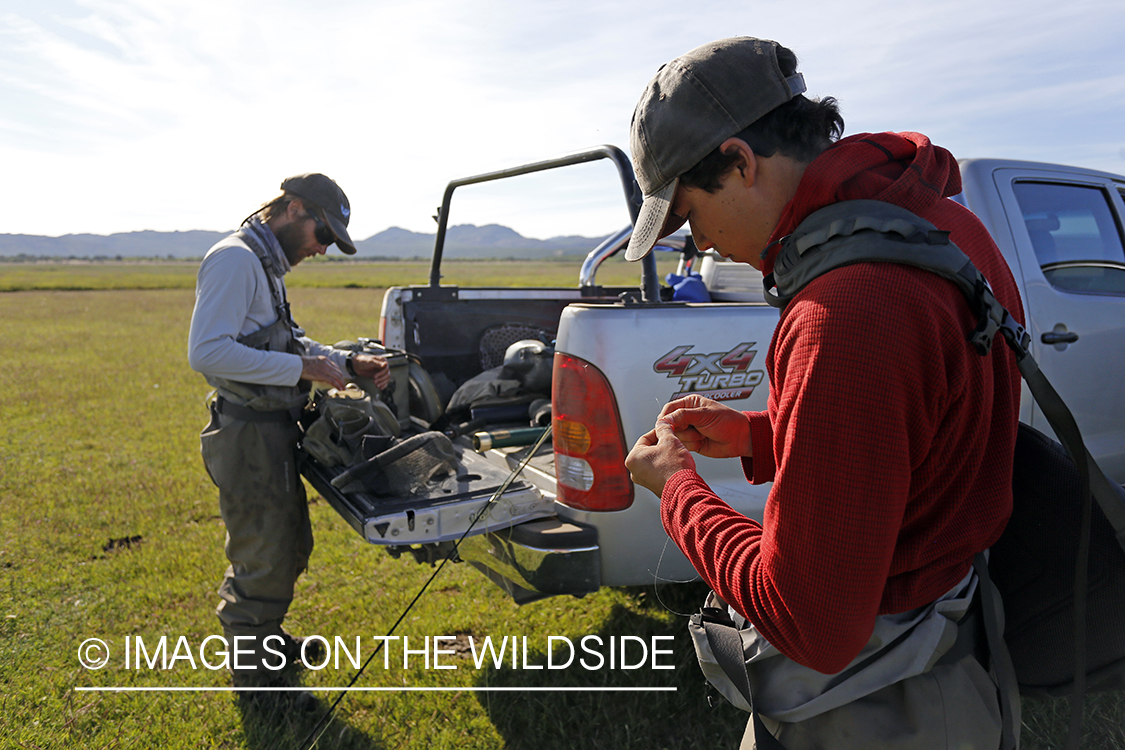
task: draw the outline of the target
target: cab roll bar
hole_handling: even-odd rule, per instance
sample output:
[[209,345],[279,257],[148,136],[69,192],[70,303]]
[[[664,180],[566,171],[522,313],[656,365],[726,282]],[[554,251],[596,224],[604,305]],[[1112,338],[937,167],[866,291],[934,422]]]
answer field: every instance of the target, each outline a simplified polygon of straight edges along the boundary
[[[445,190],[438,216],[438,227],[431,267],[429,285],[434,288],[440,287],[440,269],[452,196],[455,189],[463,186],[523,175],[555,168],[591,162],[601,159],[610,159],[616,165],[622,185],[631,222],[635,225],[642,200],[641,191],[636,182],[630,161],[620,149],[610,144],[597,147],[538,162],[450,181]],[[659,302],[659,283],[654,255],[650,253],[642,261],[642,299],[646,302]]]

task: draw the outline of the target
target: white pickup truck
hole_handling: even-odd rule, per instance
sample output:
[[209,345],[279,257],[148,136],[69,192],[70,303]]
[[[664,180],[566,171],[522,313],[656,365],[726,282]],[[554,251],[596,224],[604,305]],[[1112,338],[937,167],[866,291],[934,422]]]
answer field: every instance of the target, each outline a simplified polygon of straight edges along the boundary
[[[779,314],[762,301],[761,276],[751,268],[705,255],[689,260],[703,277],[711,302],[681,302],[658,280],[652,254],[642,262],[640,288],[605,288],[596,283],[597,266],[627,244],[628,226],[588,255],[575,288],[467,288],[441,284],[442,249],[452,193],[461,186],[605,158],[613,160],[620,174],[630,218],[634,218],[640,198],[628,159],[618,148],[604,146],[578,154],[451,182],[444,193],[429,285],[388,289],[381,310],[380,338],[386,346],[418,356],[433,377],[457,384],[498,363],[495,354],[514,339],[547,339],[556,342],[552,385],[553,439],[536,453],[507,493],[489,504],[500,477],[517,465],[531,448],[492,449],[476,456],[460,438],[466,470],[461,492],[417,499],[340,495],[321,474],[305,471],[313,483],[367,541],[426,562],[452,554],[478,568],[521,602],[558,594],[583,595],[601,587],[693,580],[695,572],[660,527],[657,496],[632,484],[622,462],[630,446],[651,427],[663,404],[685,393],[701,393],[741,410],[765,410],[768,385],[763,361]],[[961,161],[963,192],[956,198],[983,220],[1010,265],[1025,306],[1034,357],[1075,414],[1088,447],[1114,481],[1125,482],[1125,177],[1080,168],[993,159]],[[724,501],[749,516],[760,519],[770,487],[748,485],[737,461],[700,459],[699,470]],[[1050,430],[1025,388],[1020,419],[1049,434]],[[453,554],[453,543],[472,525],[472,529]]]

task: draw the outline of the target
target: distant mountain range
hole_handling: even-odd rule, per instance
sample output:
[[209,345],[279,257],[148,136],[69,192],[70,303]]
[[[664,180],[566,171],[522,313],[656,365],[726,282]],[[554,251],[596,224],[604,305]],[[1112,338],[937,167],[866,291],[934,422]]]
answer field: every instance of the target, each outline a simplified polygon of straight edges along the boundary
[[[195,230],[170,232],[144,231],[108,235],[76,234],[53,237],[30,235],[0,234],[0,257],[22,256],[72,258],[200,258],[213,244],[230,233]],[[546,240],[526,238],[507,227],[493,224],[481,226],[467,225],[448,227],[443,254],[445,258],[518,258],[537,259],[576,254],[586,254],[600,243],[602,239],[576,236],[557,237]],[[366,239],[356,241],[357,257],[414,258],[430,258],[433,252],[435,235],[413,232],[395,226]]]

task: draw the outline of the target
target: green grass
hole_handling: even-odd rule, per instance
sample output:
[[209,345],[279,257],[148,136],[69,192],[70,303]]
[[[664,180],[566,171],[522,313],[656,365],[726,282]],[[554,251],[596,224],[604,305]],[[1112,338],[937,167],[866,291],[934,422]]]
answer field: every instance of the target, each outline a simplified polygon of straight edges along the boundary
[[[122,669],[119,652],[126,636],[188,638],[193,644],[218,631],[215,590],[226,564],[215,495],[199,459],[197,435],[205,420],[206,383],[185,364],[186,339],[193,294],[189,289],[82,292],[21,292],[0,295],[0,386],[4,395],[0,454],[0,747],[245,748],[295,747],[312,723],[287,717],[266,721],[244,716],[226,693],[88,693],[74,688],[97,686],[225,686],[226,674],[179,665],[169,672]],[[410,747],[691,747],[701,735],[734,742],[739,718],[733,708],[706,709],[681,619],[657,604],[651,589],[607,590],[583,599],[553,599],[519,609],[472,568],[450,564],[398,631],[412,638],[458,633],[528,637],[531,658],[541,658],[547,635],[674,635],[675,670],[621,672],[477,670],[462,660],[458,670],[383,668],[381,659],[360,679],[359,686],[677,686],[676,693],[354,693],[345,698],[320,747],[361,748]],[[287,623],[295,632],[366,639],[385,633],[427,577],[431,569],[391,557],[360,539],[324,501],[314,501],[311,510],[317,542],[310,571],[303,577]],[[372,331],[380,292],[372,289],[297,289],[291,295],[302,322],[327,341]],[[109,667],[96,673],[79,667],[77,646],[88,637],[100,637],[119,653]],[[307,674],[308,685],[340,686],[352,676],[351,668]],[[698,596],[672,591],[676,607],[686,611]],[[137,537],[140,542],[106,552],[109,541]]]
[[[194,289],[198,261],[122,261],[0,262],[0,292],[46,290]],[[302,264],[298,272],[287,276],[288,288],[376,288],[428,284],[431,263],[419,261],[347,261],[334,257],[313,259]],[[579,261],[445,260],[442,265],[442,284],[466,286],[550,286],[573,287],[578,285]],[[641,270],[639,264],[615,258],[603,263],[597,275],[597,282],[606,286],[634,286],[639,284]],[[676,259],[672,254],[662,253],[657,260],[661,278],[676,267]]]
[[[198,433],[205,421],[206,383],[185,364],[186,341],[193,294],[190,284],[157,290],[37,291],[0,294],[0,677],[0,748],[295,748],[314,722],[296,717],[244,715],[229,693],[94,693],[75,688],[101,686],[226,686],[226,675],[179,662],[171,671],[123,670],[119,653],[125,637],[186,636],[193,645],[218,631],[214,593],[226,564],[215,492],[199,460]],[[581,600],[559,597],[518,608],[471,567],[449,564],[397,632],[412,639],[456,633],[527,637],[532,661],[542,660],[549,635],[672,636],[674,670],[565,670],[475,669],[469,660],[449,657],[457,670],[436,670],[374,660],[358,686],[483,687],[675,687],[677,692],[431,692],[369,692],[348,694],[318,748],[681,748],[736,745],[746,717],[724,703],[708,709],[682,614],[697,607],[704,591],[698,586],[604,590]],[[432,570],[364,543],[323,500],[312,498],[311,512],[316,542],[310,569],[301,580],[287,624],[295,633],[364,638],[366,650],[396,619]],[[378,288],[324,289],[293,287],[291,298],[301,324],[325,342],[374,333],[381,292]],[[1118,695],[1089,701],[1086,748],[1125,748],[1125,709]],[[1060,747],[1065,728],[1065,704],[1027,702],[1025,708],[1024,748]],[[79,643],[100,636],[114,649],[114,660],[102,671],[86,671],[77,662]],[[307,686],[343,686],[353,675],[351,667],[306,673]],[[319,693],[322,709],[336,695]],[[135,540],[108,550],[110,540]]]

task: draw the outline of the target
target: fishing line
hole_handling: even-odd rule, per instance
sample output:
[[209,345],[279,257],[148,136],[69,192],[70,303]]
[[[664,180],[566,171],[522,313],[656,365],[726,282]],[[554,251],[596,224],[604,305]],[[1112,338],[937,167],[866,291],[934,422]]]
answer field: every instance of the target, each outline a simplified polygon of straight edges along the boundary
[[317,743],[329,725],[337,707],[348,693],[348,688],[354,686],[369,664],[377,655],[441,571],[452,556],[456,555],[460,545],[477,523],[507,490],[511,483],[517,478],[551,433],[552,427],[548,425],[537,441],[518,465],[506,478],[492,495],[454,544],[452,552],[442,560],[371,654],[360,667],[345,688],[336,698],[325,713],[301,743],[300,750],[311,750]]
[[668,604],[663,601],[660,590],[660,583],[666,583],[681,584],[692,583],[701,580],[701,577],[697,575],[689,579],[673,579],[659,576],[659,570],[666,551],[670,542],[670,538],[666,535],[657,564],[656,569],[653,573],[654,589],[659,604],[667,611],[677,616],[688,617],[694,613],[681,613],[671,608]]

